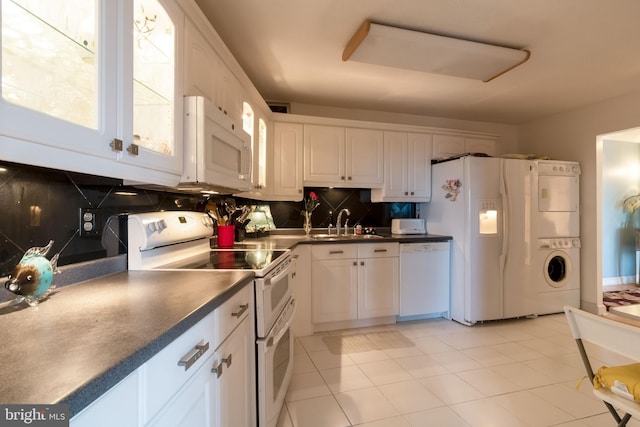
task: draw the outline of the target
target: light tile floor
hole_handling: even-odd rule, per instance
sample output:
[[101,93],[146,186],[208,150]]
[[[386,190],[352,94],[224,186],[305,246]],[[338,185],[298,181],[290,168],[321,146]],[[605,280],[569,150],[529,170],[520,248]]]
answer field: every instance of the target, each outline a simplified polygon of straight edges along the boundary
[[[583,381],[578,390],[575,385],[586,374],[563,313],[535,318],[493,322],[468,327],[445,319],[433,319],[367,328],[339,331],[297,338],[295,346],[294,373],[277,427],[413,427],[423,426],[444,427],[492,427],[543,426],[586,427],[613,426],[615,422],[602,403],[594,397],[588,381]],[[599,350],[594,365],[628,362],[613,354]],[[357,346],[369,337],[378,345],[359,352]],[[344,339],[344,352],[334,345]],[[640,427],[640,422],[632,420],[629,427]],[[391,331],[397,334],[378,334]],[[331,335],[332,345],[327,344]]]

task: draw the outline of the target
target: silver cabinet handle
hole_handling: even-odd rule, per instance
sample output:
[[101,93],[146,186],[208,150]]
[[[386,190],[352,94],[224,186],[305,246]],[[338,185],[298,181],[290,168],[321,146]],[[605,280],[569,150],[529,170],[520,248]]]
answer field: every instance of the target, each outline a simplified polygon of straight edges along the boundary
[[377,253],[383,252],[387,252],[387,249],[374,249],[374,252]]
[[239,318],[244,312],[248,310],[249,306],[248,302],[247,304],[241,304],[240,307],[240,311],[231,313],[232,316],[235,317]]
[[360,263],[361,266],[364,266],[365,264],[364,260],[363,262],[362,260]]
[[216,378],[220,378],[220,377],[222,374],[223,370],[223,366],[221,363],[217,362],[216,362],[211,369],[211,372],[216,374]]
[[131,156],[137,156],[139,153],[139,146],[136,144],[131,143],[127,148],[127,150]]
[[227,368],[228,368],[231,366],[232,362],[232,354],[230,353],[226,358],[222,358],[221,361],[223,363],[225,363]]
[[342,254],[345,252],[342,250],[333,250],[329,251],[329,254]]
[[112,140],[112,141],[110,144],[111,147],[114,152],[119,152],[123,151],[123,141],[120,139],[116,138]]
[[353,261],[353,265],[356,266],[357,266],[357,261]]
[[203,341],[198,344],[190,351],[181,358],[178,363],[179,366],[184,366],[185,371],[189,369],[209,348],[209,342],[203,344]]

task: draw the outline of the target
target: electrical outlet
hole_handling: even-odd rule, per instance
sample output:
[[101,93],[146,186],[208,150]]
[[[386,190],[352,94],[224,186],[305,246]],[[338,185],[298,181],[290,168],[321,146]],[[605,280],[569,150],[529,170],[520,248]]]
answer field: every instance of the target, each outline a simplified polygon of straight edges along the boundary
[[98,219],[98,210],[89,208],[80,208],[79,213],[79,217],[80,223],[79,228],[80,232],[80,236],[89,237],[96,237],[101,235],[101,230],[98,224],[97,217]]

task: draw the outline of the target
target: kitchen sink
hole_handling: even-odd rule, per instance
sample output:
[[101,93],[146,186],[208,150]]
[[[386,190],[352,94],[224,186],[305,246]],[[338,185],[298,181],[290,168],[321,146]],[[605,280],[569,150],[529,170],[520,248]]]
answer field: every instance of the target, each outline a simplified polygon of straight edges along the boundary
[[370,234],[366,235],[355,235],[351,234],[347,235],[342,235],[316,234],[312,234],[310,237],[315,240],[327,240],[331,241],[346,240],[363,240],[378,239],[383,238],[383,236]]

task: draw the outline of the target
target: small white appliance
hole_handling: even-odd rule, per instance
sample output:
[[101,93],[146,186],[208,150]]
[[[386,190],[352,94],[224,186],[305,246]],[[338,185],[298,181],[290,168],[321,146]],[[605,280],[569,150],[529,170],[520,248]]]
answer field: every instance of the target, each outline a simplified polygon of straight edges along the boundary
[[[548,310],[548,300],[562,295],[556,292],[555,296],[544,280],[545,250],[539,247],[539,239],[561,237],[579,239],[579,164],[570,162],[466,156],[432,165],[432,198],[423,211],[431,233],[452,236],[451,281],[451,317],[458,322],[469,325],[482,321],[535,315]],[[571,287],[575,287],[579,273],[575,267],[579,262],[579,251],[574,246],[571,251]],[[558,298],[558,303],[579,305],[579,291],[572,290],[565,298]],[[554,233],[567,233],[575,235],[546,235]]]
[[426,223],[424,219],[407,219],[403,218],[401,219],[392,219],[391,226],[391,233],[394,234],[406,235],[409,234],[426,234]]
[[202,96],[189,96],[184,98],[184,171],[179,188],[185,187],[242,190],[250,190],[251,152],[251,138],[242,128],[242,123],[236,123],[227,115]]

